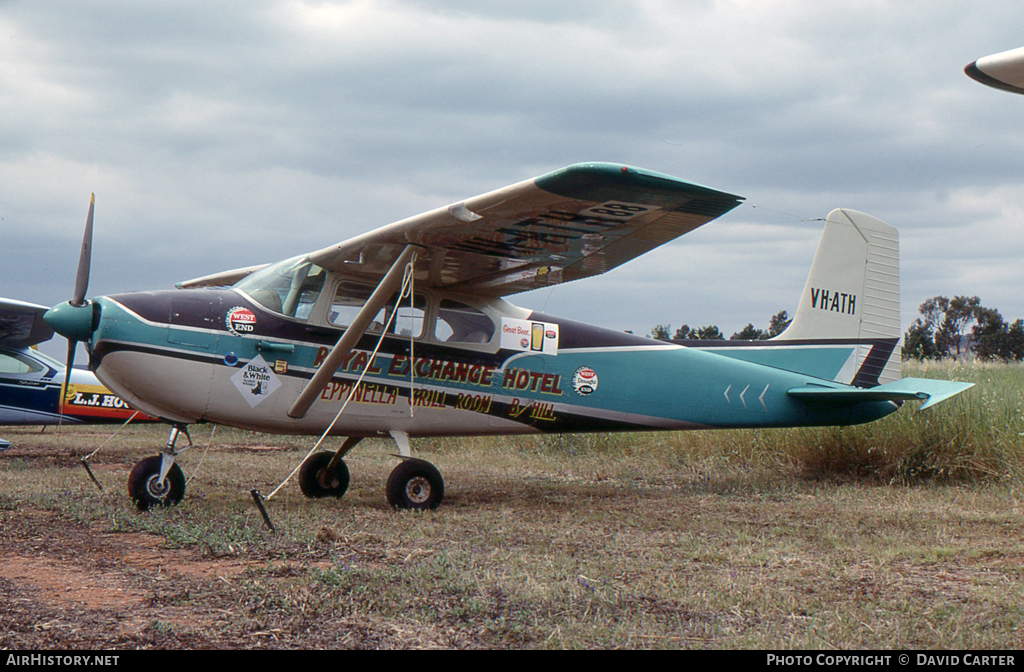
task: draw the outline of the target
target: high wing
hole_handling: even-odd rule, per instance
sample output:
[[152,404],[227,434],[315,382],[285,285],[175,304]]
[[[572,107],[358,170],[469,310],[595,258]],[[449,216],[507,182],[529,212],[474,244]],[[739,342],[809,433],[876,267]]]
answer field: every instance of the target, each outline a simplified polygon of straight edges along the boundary
[[43,315],[49,308],[35,304],[0,297],[0,346],[12,348],[25,348],[49,340],[54,334],[53,330],[43,321]]
[[311,260],[324,268],[377,282],[409,243],[421,247],[416,263],[417,282],[426,281],[431,286],[488,296],[503,296],[601,274],[700,226],[738,206],[743,198],[665,175],[619,164],[590,163],[573,165],[548,174],[397,222],[311,254]]

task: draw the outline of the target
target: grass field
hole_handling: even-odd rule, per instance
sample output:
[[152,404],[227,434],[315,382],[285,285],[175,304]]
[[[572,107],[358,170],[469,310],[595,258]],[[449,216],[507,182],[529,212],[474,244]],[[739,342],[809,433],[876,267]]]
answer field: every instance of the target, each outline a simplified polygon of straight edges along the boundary
[[904,374],[976,381],[970,392],[918,415],[909,406],[884,421],[857,427],[414,441],[414,453],[437,464],[446,478],[446,501],[436,512],[391,512],[384,503],[383,483],[396,461],[388,442],[367,440],[348,457],[353,486],[342,500],[307,501],[291,483],[267,506],[277,532],[267,530],[248,492],[254,487],[267,494],[297,465],[314,440],[221,429],[193,427],[196,447],[180,460],[190,481],[183,504],[170,509],[137,514],[124,491],[128,471],[137,459],[156,452],[167,436],[163,427],[129,427],[109,442],[91,464],[105,491],[94,487],[77,458],[106,441],[111,430],[4,430],[16,446],[0,455],[0,638],[0,648],[396,647],[579,648],[1020,648],[1024,618],[1024,503],[1024,421],[1021,417],[1024,371],[1020,366],[905,366]]

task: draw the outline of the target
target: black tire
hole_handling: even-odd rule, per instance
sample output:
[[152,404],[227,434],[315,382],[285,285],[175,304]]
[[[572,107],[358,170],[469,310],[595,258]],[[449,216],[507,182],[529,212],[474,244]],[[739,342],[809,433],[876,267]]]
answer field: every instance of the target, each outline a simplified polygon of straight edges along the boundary
[[167,507],[178,504],[182,500],[185,489],[185,478],[183,472],[176,463],[171,466],[161,487],[159,483],[159,477],[162,457],[158,455],[143,459],[135,465],[130,474],[128,482],[128,490],[131,497],[140,511],[145,511],[155,505]]
[[386,497],[390,505],[397,509],[425,510],[437,508],[444,498],[444,482],[439,470],[431,463],[418,459],[405,459],[391,472],[386,485]]
[[300,468],[299,477],[300,488],[304,495],[310,498],[334,497],[339,498],[343,496],[347,490],[350,482],[350,476],[348,468],[344,460],[339,459],[333,470],[328,471],[328,467],[334,455],[329,452],[318,452],[309,457]]

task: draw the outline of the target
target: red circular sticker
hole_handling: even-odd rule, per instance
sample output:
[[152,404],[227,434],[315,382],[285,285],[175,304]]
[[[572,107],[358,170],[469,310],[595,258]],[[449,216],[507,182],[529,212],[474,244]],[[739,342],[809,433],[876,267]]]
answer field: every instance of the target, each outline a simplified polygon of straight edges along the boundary
[[239,306],[229,310],[226,316],[226,325],[229,331],[238,335],[250,334],[254,331],[256,324],[256,317],[254,313],[247,308]]

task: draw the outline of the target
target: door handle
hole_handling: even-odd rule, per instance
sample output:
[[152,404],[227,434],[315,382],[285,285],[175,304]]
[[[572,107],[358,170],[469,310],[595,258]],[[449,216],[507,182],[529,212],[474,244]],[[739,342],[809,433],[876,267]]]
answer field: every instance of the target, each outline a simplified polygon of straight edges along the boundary
[[261,340],[257,342],[257,349],[262,352],[292,353],[296,350],[294,344],[290,343],[281,343]]

